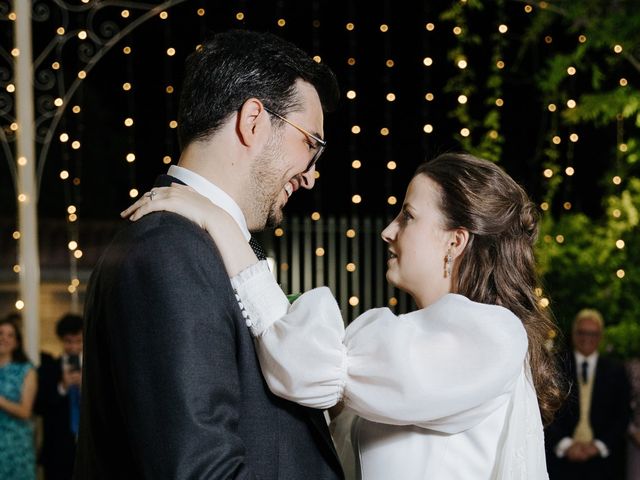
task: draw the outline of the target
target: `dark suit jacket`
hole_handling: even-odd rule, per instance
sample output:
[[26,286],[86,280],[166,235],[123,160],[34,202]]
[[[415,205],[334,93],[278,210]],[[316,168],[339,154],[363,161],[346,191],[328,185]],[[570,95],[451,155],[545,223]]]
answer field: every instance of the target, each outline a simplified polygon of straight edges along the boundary
[[61,395],[57,387],[62,379],[62,359],[43,353],[41,357],[41,364],[38,370],[38,389],[34,408],[35,412],[42,416],[43,428],[43,441],[39,460],[47,473],[53,473],[70,478],[73,471],[73,465],[76,445],[75,438],[70,426],[70,407],[68,395]]
[[629,385],[624,368],[606,357],[599,356],[596,367],[590,411],[590,421],[595,439],[601,440],[608,448],[610,456],[605,459],[599,457],[582,463],[569,462],[565,459],[558,459],[553,451],[562,438],[572,436],[579,419],[580,412],[579,403],[579,389],[575,358],[573,351],[564,363],[565,373],[572,385],[569,395],[553,422],[547,429],[545,437],[550,478],[568,480],[574,478],[585,479],[594,478],[618,478],[614,472],[620,472],[624,446],[625,434],[629,419],[630,411]]
[[[213,241],[205,231],[183,217],[171,213],[159,212],[147,216],[122,230],[104,253],[92,275],[86,299],[83,374],[82,410],[75,473],[77,479],[254,479],[342,479],[342,472],[321,411],[304,408],[274,396],[263,380],[251,337],[236,301],[224,265]],[[168,184],[173,179],[164,176],[163,183]]]

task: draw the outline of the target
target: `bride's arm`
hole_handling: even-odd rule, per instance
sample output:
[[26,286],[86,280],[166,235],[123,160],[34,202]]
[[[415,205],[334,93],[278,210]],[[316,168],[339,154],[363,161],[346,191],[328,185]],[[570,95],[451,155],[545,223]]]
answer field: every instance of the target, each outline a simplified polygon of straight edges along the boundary
[[207,231],[216,243],[222,257],[229,276],[233,277],[251,265],[255,264],[258,260],[235,221],[228,213],[188,186],[173,183],[171,187],[156,187],[142,196],[133,204],[121,213],[122,217],[135,221],[148,214],[155,211],[170,211],[186,217]]

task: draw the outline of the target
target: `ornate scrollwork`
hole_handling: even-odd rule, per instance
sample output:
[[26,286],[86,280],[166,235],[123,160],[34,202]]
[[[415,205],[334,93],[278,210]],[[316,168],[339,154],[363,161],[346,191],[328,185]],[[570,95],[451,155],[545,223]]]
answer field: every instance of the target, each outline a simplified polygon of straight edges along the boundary
[[9,94],[4,91],[0,90],[0,116],[3,117],[12,111],[14,105],[13,98]]
[[51,14],[51,10],[49,6],[43,2],[38,2],[33,5],[32,12],[32,20],[38,22],[44,22],[50,19]]
[[47,91],[51,89],[55,86],[56,82],[56,77],[54,73],[51,69],[45,68],[47,69],[42,69],[37,72],[34,79],[34,85],[37,90],[43,91]]
[[94,55],[96,54],[96,48],[94,44],[87,42],[82,42],[78,47],[78,56],[83,63],[89,63]]

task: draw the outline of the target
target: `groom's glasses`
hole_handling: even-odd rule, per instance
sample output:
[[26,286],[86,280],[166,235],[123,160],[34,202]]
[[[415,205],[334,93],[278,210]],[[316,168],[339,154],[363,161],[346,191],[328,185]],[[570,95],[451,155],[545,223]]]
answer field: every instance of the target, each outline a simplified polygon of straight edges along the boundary
[[[307,137],[310,148],[314,149],[315,152],[306,169],[301,173],[306,173],[314,166],[326,147],[326,141],[313,134],[281,115],[265,107],[265,110],[270,114],[276,117],[300,131]],[[310,139],[314,141],[316,143],[311,143]]]

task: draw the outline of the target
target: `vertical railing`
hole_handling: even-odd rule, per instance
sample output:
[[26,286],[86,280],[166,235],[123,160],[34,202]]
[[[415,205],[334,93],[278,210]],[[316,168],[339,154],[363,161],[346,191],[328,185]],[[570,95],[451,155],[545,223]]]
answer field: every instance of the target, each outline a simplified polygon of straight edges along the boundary
[[[297,293],[321,286],[328,286],[336,297],[345,321],[349,323],[360,314],[371,308],[388,306],[398,313],[402,313],[413,307],[413,303],[407,295],[388,285],[385,278],[387,254],[386,247],[380,235],[385,223],[384,219],[368,217],[360,218],[325,216],[316,221],[295,216],[289,216],[281,227],[285,234],[275,238],[270,253],[275,259],[276,278],[286,293]],[[348,229],[353,229],[356,233],[355,237],[349,239],[346,234]],[[349,272],[346,267],[348,263],[355,263],[355,271]],[[359,301],[356,305],[351,305],[348,300],[352,297],[357,297]],[[322,248],[324,252],[318,252],[317,248]]]

